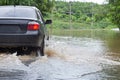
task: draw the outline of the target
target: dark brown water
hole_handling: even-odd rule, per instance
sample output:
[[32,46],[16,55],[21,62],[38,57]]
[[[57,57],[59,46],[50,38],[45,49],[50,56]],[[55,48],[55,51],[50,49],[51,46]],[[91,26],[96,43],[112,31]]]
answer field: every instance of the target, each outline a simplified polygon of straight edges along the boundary
[[120,80],[120,32],[118,31],[114,31],[96,30],[80,30],[76,31],[60,31],[54,32],[56,35],[51,36],[50,40],[45,43],[49,45],[45,48],[46,56],[42,57],[39,57],[35,58],[35,57],[31,55],[23,56],[16,56],[16,53],[12,54],[13,55],[7,54],[1,54],[0,57],[0,80]]

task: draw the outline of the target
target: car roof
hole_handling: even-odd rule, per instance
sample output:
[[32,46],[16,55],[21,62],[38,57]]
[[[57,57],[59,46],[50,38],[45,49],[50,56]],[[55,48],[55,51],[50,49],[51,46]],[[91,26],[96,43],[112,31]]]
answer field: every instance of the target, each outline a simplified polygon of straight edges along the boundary
[[0,6],[1,7],[5,7],[3,8],[7,7],[12,8],[12,7],[23,8],[27,8],[38,9],[34,6],[27,6],[17,5],[13,6],[15,5],[9,5],[5,6]]

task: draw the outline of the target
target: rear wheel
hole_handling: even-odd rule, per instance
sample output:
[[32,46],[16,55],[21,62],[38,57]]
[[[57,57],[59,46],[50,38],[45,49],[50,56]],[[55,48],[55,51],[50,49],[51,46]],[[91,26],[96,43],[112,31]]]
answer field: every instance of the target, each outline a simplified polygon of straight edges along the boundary
[[39,56],[44,56],[44,46],[45,48],[44,43],[44,38],[41,45],[41,47],[38,47],[36,51],[36,55]]
[[44,50],[45,44],[44,39],[43,41],[40,48],[41,56],[44,56]]

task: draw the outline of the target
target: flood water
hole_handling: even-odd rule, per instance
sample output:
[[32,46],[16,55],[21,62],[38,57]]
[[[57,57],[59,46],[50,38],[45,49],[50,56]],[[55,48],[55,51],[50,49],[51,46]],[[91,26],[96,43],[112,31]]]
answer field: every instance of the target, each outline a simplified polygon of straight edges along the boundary
[[20,56],[16,56],[17,53],[11,54],[7,54],[1,53],[0,56],[0,80],[120,80],[120,32],[118,31],[114,31],[96,30],[83,30],[79,31],[65,31],[59,32],[59,31],[51,36],[50,35],[50,40],[46,42],[46,49],[45,47],[46,56],[34,58],[36,57],[31,55]]

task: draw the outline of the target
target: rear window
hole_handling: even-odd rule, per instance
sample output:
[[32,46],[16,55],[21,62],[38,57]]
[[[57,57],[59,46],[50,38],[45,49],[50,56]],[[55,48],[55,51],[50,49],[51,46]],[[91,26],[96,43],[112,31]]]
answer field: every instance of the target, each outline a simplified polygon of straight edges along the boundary
[[36,18],[36,13],[34,9],[32,8],[18,7],[0,7],[0,17],[15,17],[28,18]]

